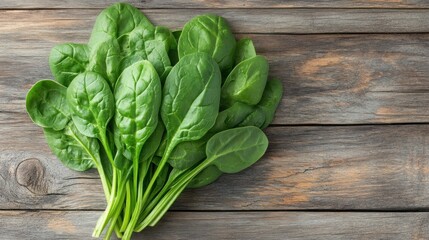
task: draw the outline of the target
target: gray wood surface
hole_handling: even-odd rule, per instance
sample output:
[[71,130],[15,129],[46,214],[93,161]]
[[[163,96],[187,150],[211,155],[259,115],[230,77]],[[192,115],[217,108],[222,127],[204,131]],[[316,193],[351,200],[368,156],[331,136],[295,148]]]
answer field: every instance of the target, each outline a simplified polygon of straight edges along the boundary
[[[238,0],[194,0],[190,1],[186,0],[131,0],[126,1],[140,8],[429,8],[429,3],[425,0],[356,0],[352,1],[348,0],[320,0],[316,1],[312,0],[248,0],[244,1]],[[0,2],[0,8],[103,8],[118,1],[114,0],[88,1],[81,0],[79,1],[64,0],[66,1],[48,0],[22,0],[18,1],[10,0],[4,0]]]
[[[265,239],[269,240],[296,239],[316,240],[325,239],[342,239],[347,240],[370,239],[387,239],[392,240],[417,239],[429,239],[429,213],[397,213],[345,212],[170,212],[156,227],[147,229],[144,233],[136,234],[133,239],[155,239],[159,240],[184,239],[202,239],[207,240],[230,239]],[[4,240],[26,239],[89,239],[94,225],[101,212],[95,211],[45,211],[41,212],[21,211],[0,211],[0,218],[9,220],[0,225],[0,231]]]
[[[267,155],[251,168],[239,174],[225,175],[217,182],[205,188],[186,191],[179,199],[173,209],[190,210],[286,210],[301,209],[406,210],[425,209],[429,207],[429,154],[428,147],[429,125],[382,125],[380,126],[328,127],[324,126],[310,127],[272,127],[267,129],[270,145]],[[0,154],[0,209],[103,209],[105,200],[96,172],[80,173],[66,169],[50,152],[45,143],[40,129],[27,121],[26,123],[8,124],[9,129],[0,128],[0,136],[0,144],[4,149]]]
[[[173,29],[181,28],[188,20],[197,15],[205,13],[212,13],[225,17],[231,24],[235,33],[267,33],[272,34],[289,33],[298,34],[321,33],[416,33],[429,31],[429,9],[255,9],[191,9],[143,9],[144,14],[148,16],[155,24],[168,26]],[[6,30],[3,34],[15,29],[38,29],[49,30],[49,26],[53,26],[58,31],[67,26],[78,26],[80,31],[67,33],[73,35],[78,34],[82,31],[89,31],[100,9],[91,9],[41,10],[0,10],[0,24],[6,23],[8,26],[1,26],[0,30]],[[50,37],[58,37],[57,33]],[[44,23],[49,22],[48,26],[40,23]]]

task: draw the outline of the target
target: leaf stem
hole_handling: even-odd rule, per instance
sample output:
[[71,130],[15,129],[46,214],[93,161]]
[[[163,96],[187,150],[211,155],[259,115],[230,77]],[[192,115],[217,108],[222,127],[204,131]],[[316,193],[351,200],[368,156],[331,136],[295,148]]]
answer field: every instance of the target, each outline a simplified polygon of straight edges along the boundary
[[113,165],[111,166],[115,166],[114,164],[114,160],[112,152],[106,135],[104,130],[104,132],[100,130],[100,141],[102,144],[110,163]]
[[[212,163],[211,159],[207,159],[200,163],[198,166],[181,176],[179,180],[173,185],[168,193],[159,200],[158,196],[162,196],[160,193],[150,204],[147,209],[143,212],[143,216],[150,211],[149,215],[147,215],[141,223],[137,225],[135,231],[139,232],[149,225],[154,224],[165,214],[168,209],[174,202],[180,194],[186,187],[189,182],[199,173],[209,165]],[[156,203],[155,207],[152,206]]]
[[152,177],[144,193],[142,201],[143,207],[144,207],[147,201],[153,186],[158,176],[162,170],[166,163],[172,151],[176,144],[167,144],[167,147],[165,152],[160,162],[157,167],[155,172]]

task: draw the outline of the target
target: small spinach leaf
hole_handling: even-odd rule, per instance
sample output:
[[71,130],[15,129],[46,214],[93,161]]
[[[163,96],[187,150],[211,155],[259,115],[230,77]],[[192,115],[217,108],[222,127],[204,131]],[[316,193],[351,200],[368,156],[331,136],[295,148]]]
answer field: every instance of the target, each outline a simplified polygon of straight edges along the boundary
[[259,128],[252,126],[248,126],[246,127],[242,127],[226,130],[216,134],[208,141],[206,149],[207,161],[216,166],[221,171],[225,173],[236,173],[245,169],[250,166],[262,157],[268,146],[268,140],[264,133]]
[[49,65],[52,73],[56,81],[63,85],[67,87],[74,78],[79,74],[86,70],[89,62],[89,50],[87,44],[80,44],[69,43],[57,45],[52,49],[49,58]]
[[267,81],[268,73],[268,62],[263,56],[257,56],[252,58],[245,60],[240,63],[231,71],[222,87],[221,100],[221,105],[224,109],[230,107],[236,102],[244,103],[250,105],[256,105],[260,101]]
[[261,108],[264,113],[265,117],[265,121],[261,128],[265,128],[272,122],[277,108],[282,98],[283,91],[283,87],[281,82],[278,80],[274,79],[267,82],[261,101],[258,103],[258,107]]
[[26,98],[26,108],[29,115],[33,122],[38,125],[45,128],[51,128],[54,130],[62,130],[70,120],[70,111],[67,105],[66,98],[66,94],[67,88],[57,82],[50,80],[39,80],[29,91]]
[[99,149],[99,145],[96,139],[87,137],[79,133],[73,124],[70,122],[66,128],[60,131],[55,130],[46,128],[44,130],[45,137],[49,146],[52,151],[65,166],[73,170],[80,171],[85,171],[96,166],[100,160]]
[[72,117],[73,121],[80,132],[86,136],[99,138],[106,135],[106,130],[109,120],[113,117],[114,111],[114,98],[107,82],[101,75],[93,72],[84,72],[86,73],[79,74],[71,83],[67,90],[67,101],[69,106],[73,113]]
[[158,121],[158,124],[155,130],[152,134],[147,140],[143,147],[141,154],[140,162],[144,162],[149,160],[150,158],[154,158],[154,156],[161,142],[164,132],[165,129],[163,124],[162,121]]
[[129,36],[136,32],[140,33],[135,35],[145,36],[145,31],[149,30],[153,33],[154,29],[153,24],[146,18],[140,10],[129,4],[123,3],[116,3],[105,9],[98,15],[92,31],[88,46],[93,46],[101,42],[112,39],[118,39],[119,44],[122,48],[126,48],[130,45]]
[[121,58],[118,44],[116,40],[110,39],[110,40],[93,44],[90,49],[90,60],[88,66],[88,70],[95,72],[101,75],[107,81],[113,91],[117,78],[122,70],[118,67]]
[[216,166],[212,165],[211,165],[204,169],[197,175],[191,180],[187,186],[187,188],[198,188],[209,185],[210,184],[216,181],[223,173]]
[[170,156],[168,161],[171,166],[176,169],[182,170],[187,169],[191,167],[205,158],[205,146],[207,142],[211,135],[206,134],[205,136],[200,139],[194,141],[190,141],[179,143],[173,150]]
[[208,14],[195,17],[185,24],[179,39],[178,46],[178,53],[180,59],[189,54],[200,52],[205,52],[212,56],[214,60],[218,63],[222,73],[228,72],[233,67],[236,42],[234,37],[226,20],[219,16]]
[[256,51],[254,47],[253,42],[251,39],[247,38],[243,38],[237,42],[237,45],[235,55],[235,65],[236,65],[245,60],[256,56]]

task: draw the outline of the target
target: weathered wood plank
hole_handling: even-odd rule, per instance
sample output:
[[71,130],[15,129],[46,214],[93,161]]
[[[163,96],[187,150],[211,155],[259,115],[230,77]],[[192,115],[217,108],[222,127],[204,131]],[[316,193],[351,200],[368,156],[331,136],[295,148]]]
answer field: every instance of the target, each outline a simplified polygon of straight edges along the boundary
[[[429,212],[412,213],[342,212],[169,212],[163,220],[156,226],[134,235],[133,239],[217,239],[286,239],[345,239],[349,240],[360,239],[429,239]],[[17,211],[0,211],[2,239],[8,240],[17,239],[88,239],[91,235],[93,226],[101,212],[59,211],[39,211],[35,212]]]
[[[184,210],[247,210],[342,209],[363,209],[384,210],[429,208],[429,202],[429,157],[428,144],[429,125],[381,125],[377,126],[329,127],[272,127],[267,130],[270,146],[266,156],[250,169],[238,174],[222,176],[218,182],[203,189],[187,190],[173,208]],[[25,122],[9,123],[0,129],[0,209],[104,209],[104,199],[97,175],[94,171],[87,173],[79,173],[68,170],[52,155],[44,142],[41,130],[26,120]]]
[[[145,9],[144,13],[156,24],[163,25],[176,29],[181,27],[194,16],[205,13],[214,13],[224,17],[232,24],[234,32],[243,33],[328,33],[404,33],[429,32],[429,9],[344,9],[303,9],[195,9],[191,11],[187,9]],[[8,31],[17,28],[22,30],[23,27],[40,27],[39,21],[45,22],[49,21],[54,24],[56,29],[65,25],[74,24],[81,28],[89,30],[96,16],[100,11],[99,9],[70,9],[66,10],[1,10],[0,23],[4,22],[7,26],[1,26],[0,29]],[[48,23],[43,29],[47,31]]]
[[[165,0],[161,1],[151,0],[142,1],[134,0],[129,0],[128,2],[140,8],[226,8],[429,8],[429,3],[424,0],[359,0],[355,1],[337,0],[325,0],[321,1],[307,0],[250,0],[246,1],[234,0],[199,0],[195,1],[179,0]],[[14,0],[3,0],[0,4],[0,8],[103,8],[117,1],[115,0],[91,1],[68,1],[40,0],[36,1],[30,0],[12,1]]]
[[[259,53],[267,57],[270,63],[271,75],[283,80],[285,89],[283,100],[274,123],[279,124],[341,124],[429,122],[429,100],[428,96],[429,90],[429,34],[373,34],[357,35],[353,34],[339,35],[285,35],[241,34],[237,37],[247,36],[253,39]],[[23,15],[13,11],[5,16],[15,16],[13,21],[9,21],[8,17],[0,16],[0,39],[3,48],[0,52],[0,103],[3,111],[24,113],[24,100],[26,92],[37,79],[51,78],[48,63],[49,50],[57,43],[68,42],[84,42],[88,40],[93,19],[70,19],[60,11],[51,11],[49,16],[43,17],[35,15],[25,20]],[[11,118],[23,115],[10,115]]]

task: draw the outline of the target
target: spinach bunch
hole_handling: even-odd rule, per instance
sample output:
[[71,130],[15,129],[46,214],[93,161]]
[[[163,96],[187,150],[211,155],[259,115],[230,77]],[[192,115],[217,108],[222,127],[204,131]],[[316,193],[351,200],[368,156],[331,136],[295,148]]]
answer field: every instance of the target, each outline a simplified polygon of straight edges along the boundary
[[51,51],[49,62],[54,80],[39,80],[28,92],[26,100],[27,112],[34,123],[42,127],[48,144],[52,151],[65,166],[77,171],[84,171],[95,167],[99,173],[108,206],[97,222],[92,236],[99,237],[106,228],[104,239],[109,239],[114,231],[119,238],[130,239],[132,234],[157,223],[186,187],[201,187],[212,183],[224,173],[235,173],[246,169],[262,157],[268,146],[268,139],[261,130],[271,123],[283,92],[281,82],[277,80],[268,80],[268,62],[263,56],[257,55],[252,41],[246,38],[236,41],[225,19],[219,16],[207,14],[192,18],[182,29],[173,32],[165,27],[153,25],[139,10],[128,4],[118,3],[103,10],[97,18],[88,44],[67,43],[55,46]]

